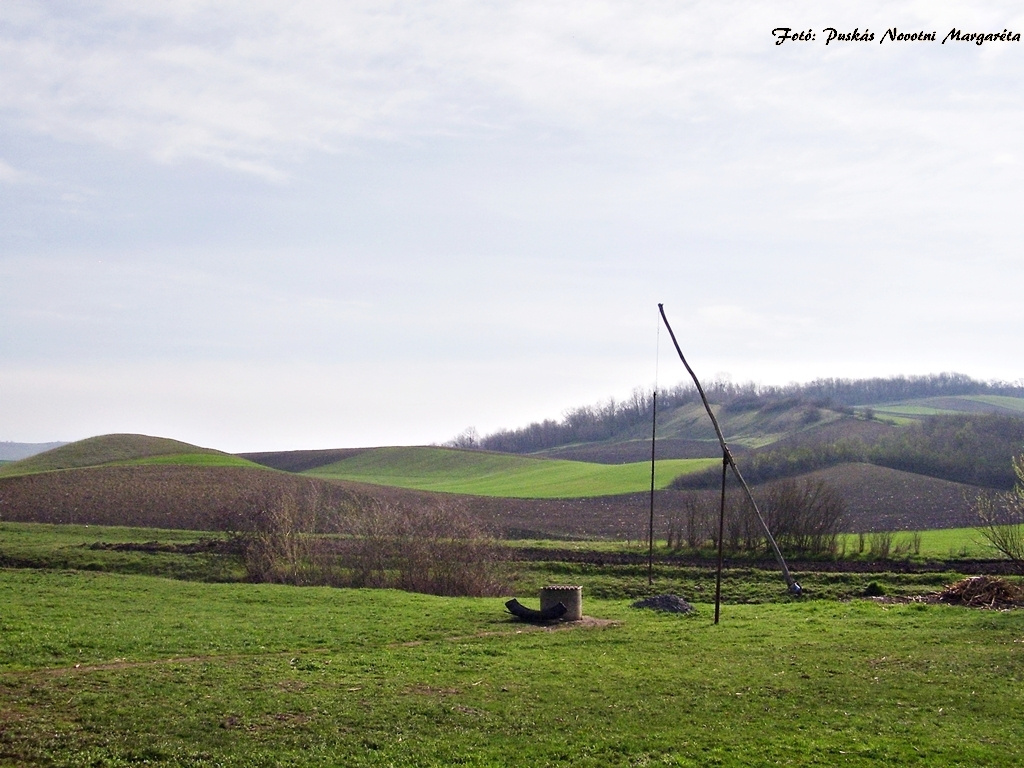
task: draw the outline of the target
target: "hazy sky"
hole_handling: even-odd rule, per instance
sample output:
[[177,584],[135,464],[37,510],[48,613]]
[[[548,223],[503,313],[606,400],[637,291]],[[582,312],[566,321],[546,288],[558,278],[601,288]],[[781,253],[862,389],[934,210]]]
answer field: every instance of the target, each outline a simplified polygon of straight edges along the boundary
[[[482,433],[561,415],[566,409],[686,377],[657,321],[661,301],[696,373],[775,385],[818,378],[959,372],[983,379],[1023,379],[1024,42],[941,42],[948,32],[1024,32],[1024,7],[1018,2],[507,2],[41,1],[0,2],[0,440],[39,442],[123,431],[159,435],[232,451],[443,442],[470,425]],[[937,33],[936,42],[878,42],[888,28]],[[813,29],[817,40],[776,45],[773,28]],[[826,28],[875,33],[875,40],[825,43]]]

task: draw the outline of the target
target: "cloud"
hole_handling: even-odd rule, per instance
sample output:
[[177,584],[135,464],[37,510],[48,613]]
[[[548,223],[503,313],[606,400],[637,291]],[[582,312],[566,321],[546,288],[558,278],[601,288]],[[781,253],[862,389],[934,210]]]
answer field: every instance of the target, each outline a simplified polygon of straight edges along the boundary
[[[39,372],[71,423],[77,381],[89,397],[128,370],[144,392],[168,370],[189,377],[175,403],[203,408],[202,387],[225,366],[216,402],[229,402],[237,424],[268,401],[292,410],[290,386],[318,413],[289,412],[308,426],[330,407],[341,422],[390,405],[412,378],[431,410],[450,414],[431,439],[444,439],[466,426],[509,427],[613,394],[624,395],[647,378],[660,300],[697,368],[775,383],[821,375],[872,375],[960,369],[973,375],[1011,376],[1020,279],[1018,219],[1024,122],[1021,46],[773,44],[772,28],[1024,29],[1024,16],[1015,4],[755,2],[412,2],[223,0],[141,3],[124,0],[49,4],[11,0],[0,4],[0,184],[18,187],[0,205],[0,336],[4,360],[24,367],[16,401],[5,393],[6,413],[41,412],[31,373]],[[120,394],[94,398],[113,414]],[[332,404],[341,379],[348,406]],[[161,412],[139,395],[139,414]],[[271,368],[275,385],[256,386]]]
[[18,170],[14,167],[0,158],[0,184],[7,184],[12,185],[25,183],[32,180],[31,175]]
[[[888,23],[940,25],[943,18],[992,20],[997,14],[924,8],[913,3],[860,5],[857,13],[808,3],[788,3],[769,10],[743,3],[675,6],[657,2],[483,4],[445,0],[415,4],[202,2],[143,4],[111,1],[83,6],[14,6],[0,49],[0,103],[24,128],[71,141],[92,141],[174,163],[194,159],[279,180],[288,177],[290,161],[309,154],[359,151],[360,141],[417,142],[433,136],[505,141],[523,135],[558,148],[613,150],[622,157],[692,159],[709,152],[717,159],[716,173],[814,176],[827,157],[852,171],[856,162],[913,162],[913,149],[978,151],[971,134],[996,138],[992,155],[1005,163],[1022,124],[1019,106],[999,82],[973,78],[973,72],[1010,66],[1004,55],[994,64],[990,52],[895,48],[775,47],[769,29],[781,23],[819,25],[857,18],[879,27]],[[1004,119],[995,127],[985,118],[995,105]],[[833,156],[835,140],[845,143],[847,158]],[[892,143],[882,158],[876,149]]]

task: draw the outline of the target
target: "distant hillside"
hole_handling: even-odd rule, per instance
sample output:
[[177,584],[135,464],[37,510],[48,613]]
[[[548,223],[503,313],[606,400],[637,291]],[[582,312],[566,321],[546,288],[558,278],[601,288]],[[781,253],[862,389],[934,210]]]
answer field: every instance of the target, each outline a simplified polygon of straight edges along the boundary
[[[795,476],[849,462],[864,462],[976,486],[1004,489],[1014,484],[1010,458],[1024,452],[1024,386],[978,382],[953,373],[934,376],[857,381],[827,380],[782,388],[712,382],[705,390],[724,434],[747,480],[757,483]],[[652,420],[655,403],[653,393],[636,390],[629,399],[570,410],[560,422],[547,421],[486,436],[466,446],[543,457],[617,464],[650,461]],[[720,457],[721,448],[696,388],[683,386],[657,394],[656,459]],[[708,488],[720,482],[715,469],[679,476],[674,488]]]
[[[742,472],[748,482],[761,483],[785,477],[790,477],[845,463],[862,462],[974,486],[1004,490],[1011,488],[1016,480],[1010,460],[1024,452],[1024,418],[993,413],[932,415],[912,420],[902,426],[883,425],[878,431],[831,429],[795,434],[746,455],[741,462]],[[672,485],[677,488],[710,488],[720,484],[719,475],[712,470],[679,477]]]
[[0,443],[0,462],[11,462],[23,459],[67,444],[63,442],[35,443],[24,443],[4,441]]
[[[976,381],[960,374],[939,374],[930,376],[859,380],[825,379],[808,384],[773,387],[712,381],[704,388],[731,446],[759,449],[801,433],[813,441],[813,435],[840,421],[840,428],[864,431],[852,423],[857,419],[872,421],[885,418],[894,426],[931,415],[997,413],[1024,418],[1024,385]],[[649,442],[655,402],[653,390],[635,390],[631,397],[568,410],[560,421],[547,420],[516,429],[504,430],[476,439],[456,438],[452,443],[458,447],[527,454],[566,455],[566,449],[586,446],[591,460],[636,461],[644,440]],[[664,444],[662,456],[676,458],[693,457],[704,443],[709,457],[719,454],[716,438],[695,386],[681,385],[669,390],[659,390],[657,400],[657,435]]]
[[132,434],[113,434],[94,437],[68,444],[0,467],[0,477],[119,464],[171,464],[229,466],[256,466],[246,460],[217,450],[200,447],[171,439]]

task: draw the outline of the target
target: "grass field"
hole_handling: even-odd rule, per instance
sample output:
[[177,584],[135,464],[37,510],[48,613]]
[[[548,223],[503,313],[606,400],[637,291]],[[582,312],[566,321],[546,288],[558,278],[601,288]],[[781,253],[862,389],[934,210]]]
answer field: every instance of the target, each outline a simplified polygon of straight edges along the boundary
[[[892,537],[893,548],[919,559],[934,559],[951,560],[969,558],[980,559],[997,557],[976,528],[951,528],[916,532],[910,531],[893,532]],[[839,543],[840,550],[850,555],[858,553],[860,534],[842,534]],[[871,534],[865,534],[864,538],[866,547],[870,546]],[[915,543],[915,536],[919,538]]]
[[5,598],[0,624],[0,766],[307,766],[576,765],[580,766],[697,765],[1018,765],[1024,727],[1019,712],[1024,702],[1024,613],[974,611],[944,606],[815,601],[726,607],[721,625],[713,626],[707,604],[690,618],[630,609],[628,602],[584,598],[585,613],[613,623],[546,631],[511,623],[499,599],[436,598],[395,592],[190,583],[138,576],[3,569],[0,582]]
[[[559,460],[537,459],[511,455],[428,447],[370,449],[347,459],[304,473],[315,477],[339,479],[429,491],[515,498],[575,498],[632,493],[650,488],[650,462],[611,465]],[[671,459],[656,462],[656,487],[665,488],[678,475],[699,470],[720,463],[720,459]]]

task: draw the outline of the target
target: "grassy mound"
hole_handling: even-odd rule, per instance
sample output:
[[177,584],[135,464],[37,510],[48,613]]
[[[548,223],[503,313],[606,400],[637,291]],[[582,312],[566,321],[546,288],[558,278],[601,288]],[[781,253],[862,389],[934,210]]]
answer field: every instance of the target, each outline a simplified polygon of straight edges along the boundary
[[257,466],[251,462],[236,456],[171,439],[134,434],[113,434],[88,438],[0,467],[0,477],[109,465],[170,464],[216,466]]

